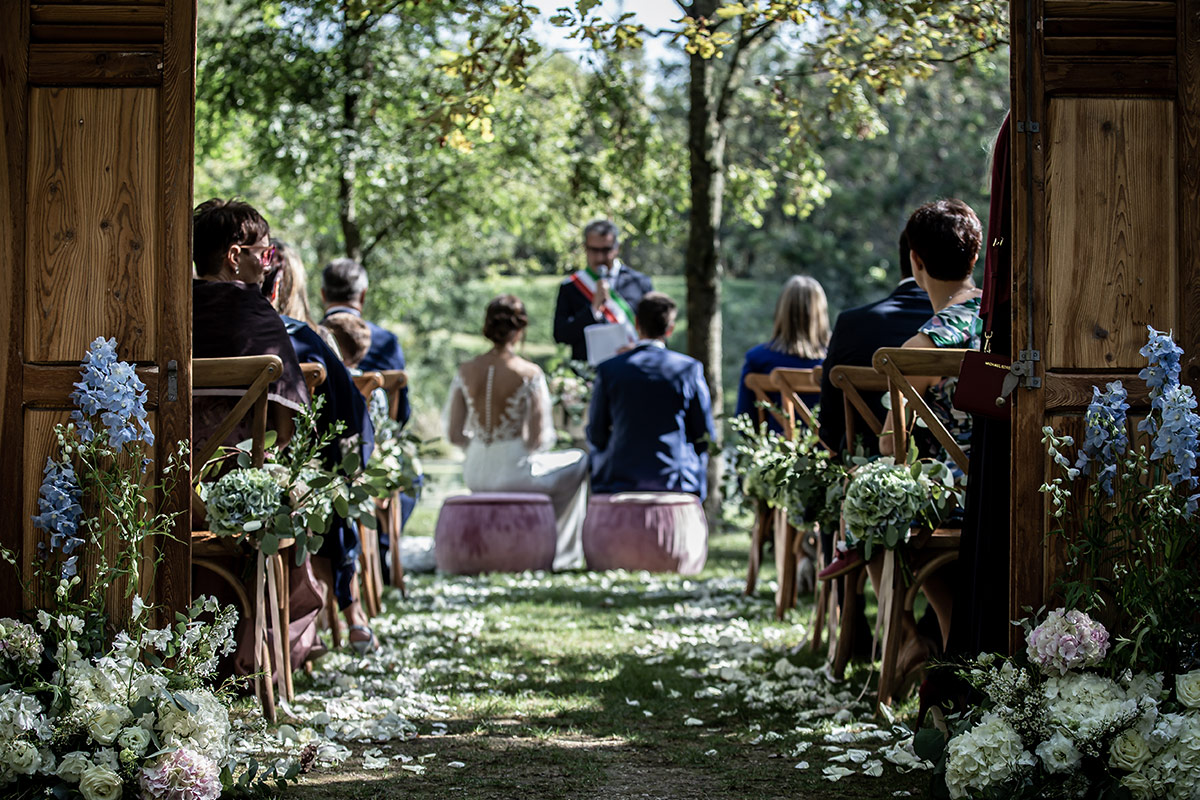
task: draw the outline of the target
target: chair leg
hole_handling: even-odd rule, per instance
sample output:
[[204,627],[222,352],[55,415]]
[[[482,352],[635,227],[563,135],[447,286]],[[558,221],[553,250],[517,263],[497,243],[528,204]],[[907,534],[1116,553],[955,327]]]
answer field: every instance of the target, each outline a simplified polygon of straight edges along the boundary
[[[810,648],[811,652],[818,653],[821,649],[826,616],[826,610],[829,594],[829,582],[816,580],[815,597],[812,627],[812,638]],[[824,563],[824,559],[821,544],[821,538],[818,531],[816,549],[815,569],[819,571]]]
[[378,615],[381,611],[380,588],[375,578],[379,574],[378,563],[379,559],[378,546],[378,534],[376,530],[361,525],[359,531],[361,542],[359,563],[363,589],[362,594],[362,603],[366,614],[370,619]]
[[325,612],[328,622],[331,635],[331,644],[334,649],[340,649],[342,646],[341,623],[337,601],[334,593],[332,584],[325,583],[324,587],[325,593]]
[[[863,599],[861,588],[866,576],[866,569],[861,568],[842,577],[841,590],[830,591],[830,620],[837,619],[839,623],[835,642],[831,643],[832,653],[831,673],[838,679],[842,678],[852,655],[858,632],[856,628],[860,605]],[[840,597],[844,592],[845,598]]]
[[775,515],[775,553],[778,576],[778,589],[776,599],[776,617],[781,620],[785,617],[787,610],[794,606],[796,589],[796,562],[793,550],[795,530],[788,521],[786,509],[777,509]]
[[399,588],[402,597],[408,599],[401,554],[402,520],[401,505],[398,493],[390,499],[388,513],[390,518],[389,533],[389,549],[391,556],[391,567],[392,585]]
[[273,723],[277,721],[271,663],[271,657],[267,634],[267,618],[268,612],[266,602],[267,563],[265,554],[258,550],[256,562],[255,585],[254,637],[255,643],[254,651],[256,655],[254,666],[256,676],[256,692],[263,710],[269,721]]
[[881,586],[877,587],[880,619],[883,620],[883,636],[882,657],[879,680],[878,705],[891,705],[897,686],[897,662],[901,639],[903,635],[902,626],[904,586],[897,553],[893,550],[887,550],[884,555],[884,560]]
[[747,582],[744,594],[749,597],[755,593],[762,555],[762,551],[771,521],[771,512],[761,501],[756,517],[752,532],[748,561]]
[[280,696],[289,700],[287,685],[290,674],[290,644],[289,615],[285,605],[281,585],[285,579],[282,557],[278,554],[266,557],[266,582],[268,607],[270,615],[269,623],[273,631],[274,653],[274,680],[278,682]]

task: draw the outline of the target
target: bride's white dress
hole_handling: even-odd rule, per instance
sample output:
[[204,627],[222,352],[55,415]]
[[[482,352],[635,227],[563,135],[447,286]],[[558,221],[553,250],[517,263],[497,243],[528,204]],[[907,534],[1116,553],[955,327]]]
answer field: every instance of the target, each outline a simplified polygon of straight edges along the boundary
[[487,369],[481,409],[472,397],[480,393],[465,387],[460,370],[455,372],[444,416],[447,438],[465,449],[463,472],[465,485],[472,491],[500,491],[541,493],[550,497],[556,513],[557,542],[553,568],[559,570],[583,566],[581,534],[586,509],[588,468],[586,453],[577,449],[549,452],[556,436],[551,413],[551,401],[544,375],[540,369],[528,377],[506,398],[493,397],[496,366],[490,365]]

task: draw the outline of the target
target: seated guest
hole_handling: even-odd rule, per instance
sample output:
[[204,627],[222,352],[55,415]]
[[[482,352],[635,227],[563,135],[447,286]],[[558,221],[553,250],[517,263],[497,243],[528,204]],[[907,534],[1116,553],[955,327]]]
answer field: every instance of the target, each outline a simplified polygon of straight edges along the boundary
[[[329,263],[323,270],[321,295],[325,306],[325,324],[334,315],[346,313],[361,317],[369,284],[366,271],[360,263],[351,259],[338,259]],[[405,366],[404,354],[397,338],[394,334],[367,320],[371,335],[370,349],[358,365],[363,371],[403,370]],[[400,390],[399,408],[395,416],[403,426],[411,415],[407,389]]]
[[[196,277],[193,282],[193,357],[213,358],[276,354],[283,362],[282,376],[268,389],[273,426],[282,442],[291,437],[293,414],[308,404],[308,394],[298,360],[283,321],[259,289],[273,255],[267,222],[251,205],[235,200],[212,199],[196,207],[193,218],[193,255]],[[307,560],[299,568],[289,559],[291,594],[289,641],[294,665],[322,652],[315,625],[321,595]],[[206,441],[243,393],[235,389],[196,389],[193,393],[193,435],[195,441]],[[215,595],[224,602],[237,602],[228,587],[208,570],[196,571],[194,593]],[[235,666],[242,674],[252,671],[253,655],[249,620],[241,620]],[[233,432],[226,443],[232,444],[249,437],[249,427]],[[194,519],[193,529],[202,529],[204,520]]]
[[[314,396],[325,398],[317,419],[318,428],[327,430],[340,421],[343,427],[342,434],[328,445],[321,457],[327,469],[341,463],[344,443],[354,442],[363,463],[369,458],[374,444],[373,426],[368,413],[367,405],[337,353],[330,348],[311,321],[280,314],[299,361],[307,363],[320,363],[326,370],[326,379],[314,389]],[[349,625],[349,641],[358,652],[366,652],[377,646],[358,597],[354,597],[354,581],[360,546],[357,529],[350,521],[335,515],[313,562],[313,567],[319,578],[332,587],[339,606]],[[305,295],[306,276],[300,258],[276,258],[265,285],[273,285],[284,290],[275,292],[276,303],[281,306],[287,299]],[[303,305],[293,301],[291,309],[304,313]]]
[[592,449],[592,489],[599,494],[635,491],[688,492],[704,498],[707,492],[708,443],[713,437],[710,396],[701,364],[697,360],[667,349],[665,341],[674,329],[677,305],[666,294],[650,292],[640,302],[635,318],[640,340],[629,350],[599,364],[593,389],[587,437]]
[[514,295],[501,295],[488,304],[482,334],[494,344],[489,351],[460,365],[452,381],[445,414],[447,440],[464,449],[463,478],[467,487],[474,492],[529,492],[549,495],[556,517],[557,537],[553,568],[559,570],[583,565],[581,534],[587,503],[587,454],[580,450],[548,451],[557,438],[551,415],[551,401],[545,377],[539,366],[516,355],[515,348],[529,322],[523,303]]
[[308,298],[306,270],[297,249],[274,237],[270,240],[276,249],[269,272],[263,283],[263,293],[269,299],[280,315],[304,322],[309,327],[316,331],[332,350],[338,351],[336,339],[326,326],[314,322]]
[[336,314],[327,318],[326,325],[337,342],[344,364],[350,369],[359,369],[362,361],[369,351],[371,342],[371,332],[366,322],[360,318],[350,314]]
[[[805,369],[821,366],[825,357],[830,334],[826,296],[819,282],[809,276],[795,275],[786,282],[777,302],[771,340],[752,348],[747,352],[738,388],[736,415],[748,414],[755,419],[755,393],[744,385],[747,374],[766,374],[779,367]],[[802,401],[811,408],[819,402],[820,394],[801,395]],[[773,415],[767,415],[769,429],[780,433],[781,427]],[[779,405],[779,393],[771,393],[767,396],[772,404]]]

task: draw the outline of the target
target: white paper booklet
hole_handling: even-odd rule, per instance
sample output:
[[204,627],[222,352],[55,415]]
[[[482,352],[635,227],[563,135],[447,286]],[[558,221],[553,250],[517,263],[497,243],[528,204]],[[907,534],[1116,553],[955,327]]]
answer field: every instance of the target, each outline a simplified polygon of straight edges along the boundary
[[617,354],[619,350],[629,344],[628,335],[624,327],[619,324],[600,323],[588,326],[584,329],[588,363],[594,366]]

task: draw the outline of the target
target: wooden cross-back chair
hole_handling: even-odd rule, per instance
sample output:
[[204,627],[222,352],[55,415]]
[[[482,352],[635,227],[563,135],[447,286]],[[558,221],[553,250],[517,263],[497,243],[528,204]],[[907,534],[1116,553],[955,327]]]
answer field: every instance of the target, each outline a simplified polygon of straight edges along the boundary
[[[360,525],[360,564],[362,575],[362,600],[366,614],[373,618],[382,612],[382,597],[383,577],[379,549],[378,531]],[[353,377],[355,386],[369,404],[373,392],[384,387],[385,381],[384,376],[379,372],[365,372]]]
[[300,365],[302,374],[310,397],[312,397],[314,390],[326,380],[326,369],[320,362],[305,362]]
[[[906,676],[898,674],[898,657],[900,646],[902,616],[912,613],[916,597],[925,582],[939,570],[958,559],[961,529],[939,529],[932,531],[922,531],[904,546],[905,566],[899,563],[900,554],[893,550],[885,550],[881,586],[877,587],[879,614],[883,629],[878,701],[880,705],[891,705]],[[883,433],[893,437],[897,463],[907,463],[907,440],[915,420],[920,418],[964,475],[968,473],[968,460],[961,448],[912,383],[913,378],[957,376],[966,350],[939,348],[880,348],[873,357],[875,370],[886,378],[892,406],[892,431]],[[904,566],[911,571],[912,581],[906,580]],[[943,646],[950,631],[942,630]],[[912,422],[908,421],[908,409],[913,411]]]
[[[761,561],[763,546],[774,525],[774,514],[764,501],[760,501],[756,514],[748,560],[747,581],[744,594],[749,597],[755,593]],[[771,403],[769,393],[778,391],[768,373],[748,373],[744,379],[744,385],[754,394],[756,402],[756,422],[759,429],[766,421],[769,413],[781,427],[786,431],[785,422],[779,407]],[[777,604],[777,615],[781,612]]]
[[[266,715],[273,723],[276,719],[275,698],[268,625],[275,631],[274,650],[281,692],[289,701],[293,696],[288,629],[290,623],[288,577],[282,547],[274,556],[255,549],[252,597],[241,579],[220,562],[225,559],[243,555],[231,542],[208,531],[192,531],[192,565],[214,573],[234,590],[246,619],[252,620],[254,634],[253,659],[255,674],[255,690]],[[250,414],[251,420],[251,465],[259,468],[264,464],[269,384],[282,374],[282,361],[277,355],[200,359],[192,360],[192,389],[240,389],[243,393],[204,443],[193,443],[194,475],[215,455],[225,441]],[[193,507],[203,513],[204,506],[193,486]]]
[[[399,492],[377,504],[377,517],[380,527],[380,532],[388,537],[391,562],[390,567],[391,584],[399,588],[402,597],[407,597],[407,593],[401,556],[402,514]],[[389,401],[389,414],[396,420],[400,407],[400,392],[407,387],[407,376],[403,370],[386,370],[379,373],[383,378],[382,388],[387,392]]]
[[[829,641],[828,656],[831,673],[836,679],[841,679],[852,655],[857,633],[855,626],[862,606],[867,574],[864,563],[838,580],[826,581],[827,591],[823,608],[825,625],[813,625],[812,651],[819,652],[823,635],[828,628]],[[863,397],[863,393],[887,393],[888,380],[871,366],[838,365],[830,373],[830,380],[843,394],[845,432],[847,448],[853,451],[859,421],[877,436],[882,432],[883,423]],[[838,537],[844,539],[844,521]]]

